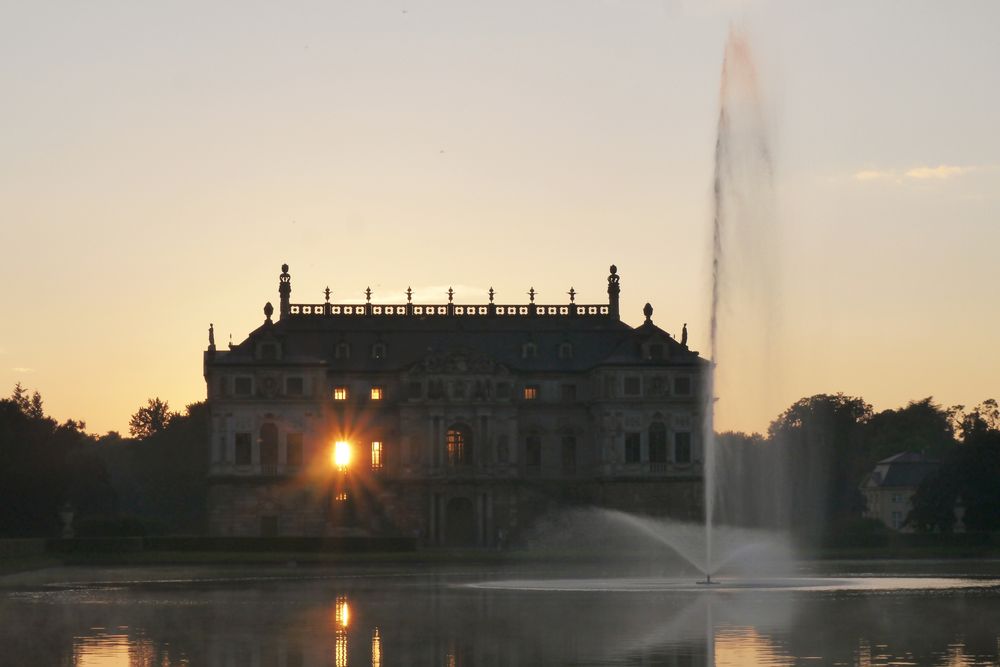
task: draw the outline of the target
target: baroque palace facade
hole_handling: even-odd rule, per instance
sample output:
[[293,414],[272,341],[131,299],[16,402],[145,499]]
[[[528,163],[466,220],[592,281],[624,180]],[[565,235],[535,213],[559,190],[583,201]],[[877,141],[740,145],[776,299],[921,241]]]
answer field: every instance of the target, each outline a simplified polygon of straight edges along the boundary
[[422,544],[503,546],[549,508],[589,504],[682,518],[700,518],[702,481],[701,396],[711,365],[686,346],[686,327],[679,341],[652,323],[652,306],[644,307],[645,322],[635,328],[619,317],[619,277],[613,265],[607,280],[608,304],[579,305],[571,288],[568,304],[536,305],[532,288],[528,305],[495,304],[492,287],[487,305],[458,305],[449,291],[447,304],[432,305],[404,304],[372,304],[370,289],[365,304],[331,304],[329,288],[324,303],[291,304],[291,279],[285,264],[280,275],[278,320],[268,302],[264,323],[240,343],[218,351],[212,328],[203,366],[211,417],[209,532],[221,536],[405,535],[418,537]]

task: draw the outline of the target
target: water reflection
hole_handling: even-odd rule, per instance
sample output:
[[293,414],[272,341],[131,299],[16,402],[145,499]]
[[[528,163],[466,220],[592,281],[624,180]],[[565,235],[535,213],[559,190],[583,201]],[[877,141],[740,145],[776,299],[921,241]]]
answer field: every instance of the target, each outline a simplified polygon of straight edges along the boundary
[[800,592],[788,593],[593,592],[483,590],[450,585],[462,577],[408,576],[413,572],[384,576],[337,577],[202,584],[139,585],[0,592],[0,664],[129,667],[181,665],[292,667],[401,664],[468,665],[600,664],[693,666],[826,664],[874,666],[896,664],[948,666],[998,664],[1000,589],[863,593]]

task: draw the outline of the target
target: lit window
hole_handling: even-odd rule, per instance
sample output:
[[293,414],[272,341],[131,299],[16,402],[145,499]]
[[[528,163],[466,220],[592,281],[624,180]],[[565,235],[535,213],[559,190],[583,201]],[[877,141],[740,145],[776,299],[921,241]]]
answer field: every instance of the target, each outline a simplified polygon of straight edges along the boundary
[[472,462],[471,439],[471,435],[465,427],[459,425],[455,425],[447,431],[446,438],[447,454],[448,464],[452,467],[470,465]]
[[371,444],[371,468],[374,470],[382,469],[383,465],[382,454],[382,442],[378,441],[373,441]]
[[538,398],[539,388],[537,385],[530,385],[524,387],[523,396],[525,400],[535,400]]
[[345,441],[336,441],[334,445],[332,459],[334,466],[342,470],[348,467],[351,459],[351,447],[349,442]]
[[333,395],[334,400],[341,401],[347,400],[348,391],[346,386],[339,386],[334,388]]
[[370,396],[371,400],[382,400],[383,396],[383,391],[382,387],[376,386],[372,386],[370,392]]
[[348,496],[346,491],[342,491],[338,493],[337,494],[335,498],[338,501],[343,502],[347,501],[348,497]]

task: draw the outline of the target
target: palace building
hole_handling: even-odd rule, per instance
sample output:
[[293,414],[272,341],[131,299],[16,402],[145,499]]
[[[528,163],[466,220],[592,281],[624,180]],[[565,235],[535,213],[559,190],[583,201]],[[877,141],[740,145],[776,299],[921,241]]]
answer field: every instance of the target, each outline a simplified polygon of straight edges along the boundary
[[686,325],[679,340],[654,324],[649,303],[644,308],[645,321],[635,328],[620,320],[618,270],[612,265],[607,281],[608,303],[579,305],[571,288],[567,304],[536,305],[532,288],[528,304],[497,304],[491,287],[487,304],[457,305],[449,289],[447,304],[414,304],[408,289],[406,304],[373,304],[370,289],[365,304],[331,304],[329,287],[323,303],[291,303],[291,277],[285,264],[280,275],[277,320],[270,302],[264,308],[265,321],[241,343],[216,350],[213,328],[203,362],[211,418],[209,532],[219,536],[296,536],[397,535],[417,537],[424,545],[504,546],[549,509],[585,504],[692,519],[700,518],[702,481],[702,392],[711,365],[687,347]]

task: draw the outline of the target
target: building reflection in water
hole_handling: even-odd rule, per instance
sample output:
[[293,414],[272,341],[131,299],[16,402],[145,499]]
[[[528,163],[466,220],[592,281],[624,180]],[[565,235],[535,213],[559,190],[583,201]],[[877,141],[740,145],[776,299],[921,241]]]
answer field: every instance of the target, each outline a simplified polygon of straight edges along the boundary
[[350,620],[350,610],[346,596],[338,596],[335,605],[335,667],[348,667],[348,639],[347,632]]
[[381,640],[378,627],[376,626],[373,631],[371,653],[372,651],[372,667],[381,667]]
[[[25,666],[59,664],[77,667],[164,667],[182,665],[276,667],[383,666],[384,643],[391,660],[443,666],[571,663],[606,664],[660,664],[671,667],[692,667],[702,664],[788,666],[807,660],[866,667],[878,667],[905,662],[953,667],[997,665],[998,645],[993,598],[969,598],[956,602],[923,598],[901,599],[894,603],[898,624],[879,624],[880,608],[863,599],[818,597],[786,616],[777,601],[699,596],[686,600],[674,598],[605,596],[605,606],[569,605],[560,597],[523,598],[462,593],[434,598],[429,610],[424,599],[402,596],[399,590],[359,592],[341,587],[307,592],[301,587],[276,600],[275,590],[213,592],[216,602],[202,607],[185,604],[151,606],[141,601],[126,606],[76,605],[63,617],[65,624],[51,624],[52,642],[38,636],[14,650]],[[914,618],[960,619],[941,628],[931,625],[914,628]],[[188,603],[187,593],[173,601]],[[921,606],[912,618],[907,612]]]

